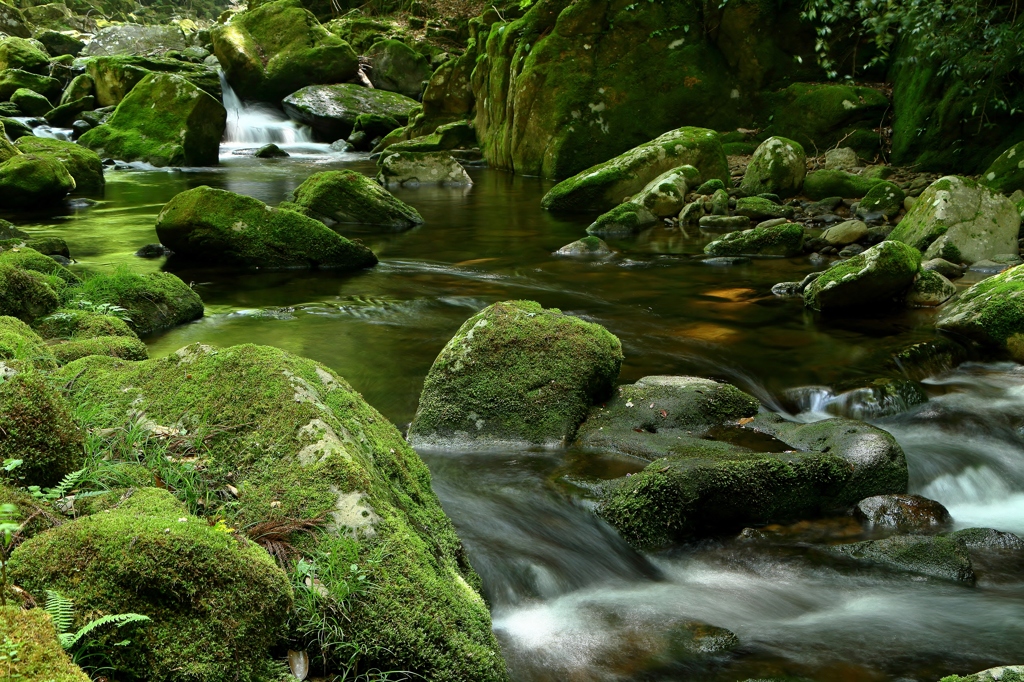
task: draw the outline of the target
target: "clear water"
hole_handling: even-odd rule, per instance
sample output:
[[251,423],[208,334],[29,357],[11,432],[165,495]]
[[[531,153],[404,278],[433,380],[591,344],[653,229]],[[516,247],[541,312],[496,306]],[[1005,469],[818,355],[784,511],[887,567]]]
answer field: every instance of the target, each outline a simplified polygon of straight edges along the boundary
[[[1024,572],[1021,567],[980,569],[978,586],[966,587],[877,571],[841,569],[822,562],[803,544],[758,547],[723,537],[652,557],[636,553],[591,513],[587,496],[565,482],[566,474],[612,477],[635,469],[635,463],[583,460],[571,452],[424,453],[441,500],[461,532],[493,608],[494,625],[516,680],[737,680],[787,674],[823,681],[934,680],[945,674],[1024,662]],[[662,228],[613,244],[620,257],[599,263],[558,259],[550,253],[582,235],[588,217],[559,217],[538,208],[549,182],[487,170],[472,170],[472,189],[420,187],[395,192],[423,213],[425,225],[399,235],[342,225],[341,233],[361,239],[380,256],[380,266],[357,274],[318,272],[250,273],[175,270],[196,285],[208,307],[205,319],[147,340],[155,357],[197,340],[223,346],[246,342],[274,345],[324,362],[345,377],[402,430],[412,418],[423,378],[440,349],[469,315],[497,300],[527,298],[600,322],[622,339],[625,351],[623,382],[651,374],[689,373],[731,380],[777,410],[787,389],[898,375],[888,362],[894,350],[933,337],[931,310],[825,320],[804,310],[799,301],[775,299],[768,290],[778,281],[799,279],[814,268],[805,258],[762,260],[738,267],[703,266],[698,257],[707,239]],[[1009,364],[969,365],[927,381],[930,402],[876,423],[894,433],[908,453],[913,490],[946,503],[960,525],[985,525],[1024,533],[1024,368]],[[165,264],[133,257],[136,248],[157,241],[153,225],[163,203],[182,190],[206,183],[276,204],[313,171],[346,167],[372,174],[375,168],[364,156],[329,153],[323,146],[295,139],[288,159],[263,160],[231,154],[231,150],[261,140],[233,139],[215,169],[109,170],[106,194],[98,203],[74,199],[36,216],[9,216],[30,232],[65,237],[82,273],[99,272],[123,263],[150,272]],[[655,662],[671,627],[693,618],[731,629],[742,646],[733,655],[700,664]]]

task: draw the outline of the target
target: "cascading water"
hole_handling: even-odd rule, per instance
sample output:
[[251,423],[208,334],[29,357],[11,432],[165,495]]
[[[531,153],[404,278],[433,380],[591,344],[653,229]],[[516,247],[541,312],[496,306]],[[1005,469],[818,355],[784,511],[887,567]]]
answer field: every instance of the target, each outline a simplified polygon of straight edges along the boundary
[[259,146],[271,143],[282,145],[308,144],[313,142],[311,129],[288,119],[282,112],[267,104],[248,102],[243,102],[221,72],[220,77],[224,107],[227,111],[227,120],[223,143],[225,147]]

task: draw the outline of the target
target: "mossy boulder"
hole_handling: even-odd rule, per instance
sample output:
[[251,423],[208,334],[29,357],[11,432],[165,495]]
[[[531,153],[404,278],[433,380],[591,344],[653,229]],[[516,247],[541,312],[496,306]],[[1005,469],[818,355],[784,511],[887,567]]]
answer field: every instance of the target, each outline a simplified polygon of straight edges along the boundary
[[841,170],[826,170],[813,171],[804,178],[803,194],[812,200],[817,201],[832,197],[857,198],[864,197],[873,187],[885,181],[881,179],[860,175]]
[[700,183],[700,172],[692,166],[684,165],[661,174],[646,185],[629,201],[643,207],[659,218],[666,218],[676,216],[685,204],[685,197],[692,188]]
[[0,100],[8,101],[16,91],[23,88],[33,91],[48,99],[54,100],[59,98],[62,88],[61,82],[54,78],[29,72],[19,69],[5,69],[0,71]]
[[475,130],[470,122],[464,121],[456,121],[438,126],[433,133],[390,144],[386,147],[385,154],[400,152],[432,152],[475,147],[477,141]]
[[885,305],[900,297],[910,288],[920,268],[921,257],[919,251],[901,242],[886,240],[846,260],[835,263],[810,284],[804,291],[804,302],[806,306],[819,311]]
[[918,274],[905,299],[908,307],[934,307],[940,305],[956,295],[956,286],[940,273],[935,271],[922,269]]
[[90,95],[60,105],[52,109],[45,113],[44,117],[49,125],[57,127],[71,127],[74,122],[79,119],[82,113],[95,109],[95,97]]
[[950,675],[942,678],[939,682],[1024,682],[1024,665],[1011,665],[991,668],[987,670],[965,676],[955,675]]
[[563,257],[582,258],[607,258],[613,255],[614,253],[607,243],[595,236],[588,236],[564,246],[555,251],[554,255]]
[[51,155],[19,154],[8,159],[0,164],[0,207],[7,209],[23,209],[38,208],[61,200],[76,189],[75,181],[61,162]]
[[926,532],[940,530],[949,525],[952,519],[947,509],[939,502],[917,495],[878,495],[859,501],[854,510],[854,516],[868,527],[895,530],[903,532]]
[[136,337],[136,335],[122,319],[101,313],[82,309],[60,309],[45,317],[37,320],[34,324],[34,330],[46,339],[90,338],[100,336],[111,336]]
[[30,38],[32,35],[31,25],[26,19],[21,10],[11,5],[5,3],[0,9],[0,25],[6,34],[23,38]]
[[904,207],[905,192],[897,185],[891,182],[885,181],[871,188],[859,203],[857,210],[857,214],[868,219],[872,216],[880,215],[889,218],[896,216]]
[[24,460],[16,471],[22,485],[55,486],[66,475],[81,468],[85,456],[83,435],[72,418],[70,405],[59,391],[56,383],[49,377],[28,368],[4,379],[0,384],[0,434],[0,460],[11,458]]
[[9,239],[0,239],[0,248],[5,250],[17,248],[20,249],[26,247],[34,250],[44,255],[58,255],[66,258],[70,258],[70,251],[66,241],[60,237],[39,237],[35,238],[19,237]]
[[160,331],[201,318],[204,312],[202,300],[190,286],[171,273],[161,272],[142,275],[121,267],[112,273],[96,275],[85,280],[80,289],[81,296],[92,303],[115,305],[125,309],[126,321],[133,331],[142,336]]
[[415,100],[395,92],[374,89],[355,84],[345,84],[336,85],[311,85],[292,92],[282,102],[284,110],[292,119],[310,125],[319,136],[328,141],[347,138],[352,132],[357,117],[364,114],[372,114],[388,116],[405,125],[413,111],[419,106]]
[[449,152],[400,152],[383,156],[377,180],[386,187],[429,185],[464,186],[473,185],[472,180],[462,165]]
[[881,136],[873,130],[880,126],[890,104],[888,98],[881,91],[868,87],[840,84],[795,83],[768,99],[774,100],[771,122],[767,130],[774,135],[783,135],[810,149],[826,150],[841,142],[870,159],[881,149]]
[[[65,284],[77,284],[81,281],[78,276],[51,258],[40,253],[29,247],[17,247],[0,251],[0,264],[12,266],[25,270],[33,271],[56,278]],[[56,286],[62,290],[63,286],[50,278],[51,286]]]
[[135,612],[149,617],[151,621],[134,626],[128,645],[111,646],[125,636],[116,630],[95,635],[105,646],[109,663],[122,679],[167,681],[185,679],[207,682],[261,678],[269,673],[269,649],[278,641],[294,599],[288,578],[264,549],[242,537],[213,528],[206,520],[189,516],[180,504],[174,513],[139,505],[113,509],[72,521],[23,543],[11,557],[10,572],[14,580],[31,592],[57,591],[74,601],[78,628],[93,616]]
[[890,235],[889,239],[906,243],[922,251],[925,259],[940,258],[956,263],[989,260],[996,256],[1018,253],[1017,239],[1021,223],[1020,213],[1008,198],[969,179],[956,176],[947,176],[935,181],[923,192]]
[[84,75],[92,78],[95,92],[78,95],[95,94],[97,107],[117,106],[137,84],[153,73],[170,73],[182,77],[218,101],[223,99],[218,71],[208,67],[170,58],[118,55],[105,57],[93,57],[83,60],[86,71]]
[[60,301],[54,288],[56,282],[52,283],[45,275],[8,264],[0,264],[0,315],[15,317],[27,323],[54,311],[59,307]]
[[597,217],[587,228],[587,234],[594,236],[626,236],[634,234],[656,225],[659,221],[652,211],[639,204],[628,201]]
[[0,70],[11,69],[18,69],[41,75],[49,75],[50,56],[39,48],[35,42],[15,36],[11,36],[0,40]]
[[17,655],[5,659],[5,676],[12,680],[36,680],[48,682],[90,682],[90,677],[75,664],[61,645],[50,617],[42,608],[24,610],[19,606],[9,605],[0,609],[0,636]]
[[425,82],[430,78],[432,71],[428,59],[404,43],[396,40],[387,39],[376,42],[365,54],[372,68],[369,74],[370,80],[375,88],[398,93],[414,99],[419,99],[424,89]]
[[979,180],[979,184],[1004,194],[1009,195],[1018,190],[1024,190],[1024,142],[1019,142],[1005,151],[992,163]]
[[783,197],[793,196],[801,190],[806,172],[806,155],[801,144],[793,140],[781,137],[770,137],[758,146],[744,172],[741,188],[747,195],[756,195],[764,193],[771,193]]
[[58,31],[48,29],[44,29],[36,32],[32,38],[42,44],[48,54],[52,57],[56,57],[64,55],[69,55],[73,57],[77,57],[85,47],[85,43],[72,35],[68,35]]
[[343,170],[317,173],[309,177],[292,193],[288,207],[330,225],[337,223],[355,223],[381,226],[395,230],[409,229],[424,222],[417,210],[398,199],[371,179],[355,171]]
[[761,221],[779,219],[793,219],[796,210],[791,206],[779,204],[770,199],[755,196],[753,197],[741,197],[736,202],[734,214],[747,217],[754,221]]
[[149,359],[147,346],[136,337],[114,336],[100,336],[100,337],[72,339],[53,344],[50,348],[58,364],[62,366],[81,358],[94,355],[116,357],[124,360],[139,361]]
[[190,40],[179,26],[171,25],[144,25],[132,23],[108,25],[97,31],[84,51],[84,56],[108,56],[126,54],[157,54],[173,50],[180,51],[188,48]]
[[606,211],[639,192],[649,183],[665,172],[684,165],[694,166],[699,172],[699,181],[716,178],[728,183],[730,177],[728,164],[717,133],[707,129],[687,127],[670,131],[651,141],[616,157],[588,169],[555,185],[542,199],[542,207],[552,211]]
[[75,101],[88,96],[94,96],[96,92],[95,81],[92,76],[87,73],[81,73],[73,78],[65,88],[61,96],[60,103],[65,104]]
[[[0,121],[0,163],[1,163],[17,155],[21,153],[12,143],[8,138],[7,125],[2,121]],[[10,137],[15,140],[19,137],[16,133]]]
[[0,316],[0,360],[5,367],[35,367],[41,369],[52,369],[55,365],[54,357],[44,340],[24,322],[16,318],[8,316]]
[[163,245],[174,252],[176,260],[196,264],[278,269],[299,268],[326,268],[356,269],[374,266],[378,260],[369,249],[346,239],[316,220],[291,210],[272,208],[255,198],[205,186],[200,186],[179,194],[166,204],[157,217],[156,232]]
[[193,166],[214,165],[218,162],[220,142],[226,125],[226,111],[220,102],[181,76],[168,73],[151,73],[140,81],[119,104],[107,122],[88,131],[79,138],[79,143],[103,156],[128,161],[142,161],[158,166]]
[[826,551],[831,554],[861,563],[870,564],[942,579],[970,584],[976,581],[970,557],[964,544],[952,538],[941,536],[911,535],[897,535],[885,539],[830,546]]
[[989,348],[1008,350],[1013,357],[1024,359],[1024,267],[1017,266],[977,283],[943,308],[937,323],[938,329],[975,341]]
[[75,181],[75,193],[101,193],[105,184],[102,162],[96,153],[80,145],[61,140],[33,136],[20,138],[15,141],[15,147],[24,154],[30,154],[45,158],[53,158],[60,162]]
[[445,445],[455,443],[503,443],[564,444],[571,442],[590,405],[610,394],[623,358],[619,339],[600,326],[526,300],[495,303],[467,320],[438,356],[425,379],[419,405],[409,432],[410,443],[421,445]]
[[38,117],[42,116],[54,107],[47,98],[27,88],[19,88],[12,93],[10,97],[10,101],[17,106],[24,115],[32,117]]
[[[345,598],[345,641],[361,649],[360,669],[407,670],[428,679],[503,681],[506,676],[486,605],[478,592],[480,582],[464,555],[462,546],[430,486],[430,472],[393,425],[329,368],[271,347],[246,345],[220,349],[194,344],[167,357],[137,363],[96,356],[76,361],[61,370],[61,379],[72,381],[70,400],[104,407],[95,419],[97,428],[124,426],[128,409],[145,414],[151,425],[193,431],[215,424],[203,449],[204,476],[213,490],[230,484],[239,490],[238,500],[210,512],[224,514],[236,529],[267,521],[317,520],[322,532],[292,536],[296,552],[318,567],[326,554],[344,558],[343,576],[320,570],[317,575],[325,592]],[[219,650],[237,636],[230,632],[225,639],[192,636],[174,656],[179,665],[191,660],[190,652],[204,646]],[[345,591],[349,564],[359,564],[373,588],[354,594]],[[317,645],[310,639],[288,640],[287,647],[303,651]],[[339,661],[336,649],[328,661],[339,674],[349,655]],[[234,666],[222,664],[218,679],[233,679]],[[226,613],[248,607],[236,594]],[[192,563],[168,558],[168,566],[188,568]],[[216,614],[208,614],[212,623],[225,622]],[[86,554],[68,549],[71,557]]]
[[232,16],[228,22],[215,27],[212,33],[214,52],[224,71],[226,78],[241,98],[275,102],[298,89],[310,85],[346,82],[357,74],[358,57],[350,45],[324,28],[299,0],[276,0]]
[[797,223],[786,223],[768,227],[758,227],[743,231],[729,233],[705,246],[704,252],[712,256],[751,256],[755,255],[792,257],[803,253],[804,235],[803,226]]

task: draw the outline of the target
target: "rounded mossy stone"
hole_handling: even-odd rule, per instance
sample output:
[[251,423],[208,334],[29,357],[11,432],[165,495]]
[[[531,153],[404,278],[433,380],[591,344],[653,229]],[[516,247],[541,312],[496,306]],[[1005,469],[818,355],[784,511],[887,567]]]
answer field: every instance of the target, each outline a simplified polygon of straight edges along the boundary
[[329,224],[338,223],[355,223],[377,225],[397,230],[410,228],[423,223],[423,219],[416,209],[401,201],[371,179],[356,171],[342,170],[317,173],[309,177],[292,193],[291,202],[309,216]]
[[240,536],[216,529],[202,519],[141,506],[115,508],[72,521],[26,541],[11,555],[10,570],[11,578],[31,592],[58,591],[75,603],[76,628],[98,615],[136,612],[152,619],[133,627],[128,645],[113,646],[114,642],[125,639],[125,633],[113,628],[95,635],[120,679],[166,681],[186,679],[207,682],[266,679],[270,647],[276,644],[283,630],[293,599],[289,579],[264,549]]
[[126,321],[130,328],[141,336],[147,335],[201,318],[204,313],[203,303],[198,294],[187,284],[171,273],[161,272],[144,275],[132,272],[126,268],[119,268],[112,273],[96,275],[86,279],[78,290],[81,297],[95,304],[111,304],[125,309]]
[[712,178],[696,188],[695,192],[700,195],[710,195],[719,190],[723,190],[727,189],[724,182],[720,179],[716,178]]
[[826,270],[804,290],[804,302],[806,306],[819,311],[887,304],[907,291],[912,284],[920,268],[921,255],[918,250],[902,242],[886,240],[844,261],[839,261]]
[[6,643],[4,647],[17,653],[5,658],[5,680],[36,680],[48,682],[90,682],[90,677],[74,663],[61,645],[49,614],[41,608],[25,610],[9,602],[7,606],[0,609],[0,635]]
[[6,250],[14,246],[22,247],[23,246],[30,248],[46,256],[55,255],[59,255],[70,259],[70,251],[66,241],[60,237],[50,236],[18,240],[18,242],[12,243],[12,240],[0,240],[0,247]]
[[25,322],[31,322],[56,310],[60,304],[60,300],[51,283],[44,274],[0,263],[0,314],[15,317]]
[[61,140],[33,136],[20,138],[15,141],[15,147],[25,154],[32,154],[42,157],[51,157],[62,163],[76,183],[75,193],[97,193],[103,190],[105,183],[101,158],[94,152],[81,145]]
[[757,147],[750,162],[745,170],[741,185],[743,192],[751,196],[766,193],[772,193],[784,197],[790,197],[798,193],[803,184],[806,173],[806,156],[803,146],[794,140],[781,137],[770,137]]
[[7,365],[19,366],[23,364],[27,364],[42,369],[52,369],[54,365],[54,356],[44,340],[24,322],[14,317],[6,316],[0,316],[0,359]]
[[386,39],[374,43],[365,56],[371,63],[370,79],[375,88],[396,92],[415,99],[420,97],[424,88],[424,82],[429,79],[433,71],[427,58],[420,54],[404,43],[396,40]]
[[291,210],[272,208],[255,198],[205,186],[200,186],[178,194],[164,206],[157,218],[156,231],[162,244],[173,251],[176,259],[198,264],[259,268],[325,268],[356,269],[374,266],[378,259],[368,248],[344,238],[319,221]]
[[24,462],[17,468],[17,474],[23,485],[54,486],[66,475],[80,468],[84,459],[83,435],[73,420],[69,403],[54,387],[46,376],[31,371],[23,371],[0,382],[0,447],[0,459],[20,459]]
[[[367,570],[367,582],[375,587],[349,601],[345,637],[363,651],[361,667],[411,671],[428,679],[499,681],[507,678],[485,601],[479,596],[480,580],[466,560],[461,543],[431,487],[429,470],[395,427],[334,372],[319,363],[267,346],[243,345],[220,349],[195,343],[163,358],[134,363],[101,356],[85,357],[58,370],[74,402],[100,406],[91,423],[95,429],[120,429],[128,425],[128,411],[144,412],[150,425],[208,434],[203,446],[204,477],[212,491],[233,485],[240,491],[237,499],[208,498],[207,515],[223,515],[236,529],[267,521],[318,520],[322,533],[294,535],[297,553],[314,562],[321,551],[352,550],[352,561]],[[320,576],[328,590],[344,590],[343,578]],[[313,641],[295,637],[286,646],[300,651],[316,645]]]
[[918,275],[906,297],[907,304],[911,307],[933,307],[941,304],[953,297],[956,293],[956,286],[940,273],[930,270],[922,270]]
[[804,237],[804,227],[797,223],[788,223],[764,228],[759,227],[743,231],[729,233],[705,246],[704,252],[712,256],[768,255],[774,256],[792,257],[803,253]]
[[0,264],[36,272],[45,275],[54,276],[70,286],[82,282],[78,276],[52,258],[46,256],[31,248],[25,247],[4,249],[0,254]]
[[59,98],[62,88],[61,80],[47,76],[35,74],[21,69],[8,68],[0,71],[0,100],[8,100],[14,92],[21,88],[26,88],[50,99]]
[[157,166],[204,166],[218,164],[220,143],[226,124],[226,110],[218,100],[182,76],[172,73],[150,73],[129,91],[106,122],[84,133],[79,139],[80,144],[103,156],[128,161],[141,161]]
[[426,377],[417,412],[409,431],[410,442],[426,445],[456,441],[552,444],[570,442],[592,403],[609,395],[623,359],[620,341],[603,327],[527,300],[495,303],[467,320],[438,356]]
[[0,40],[0,70],[9,69],[18,69],[42,75],[48,75],[50,68],[50,56],[38,47],[35,41],[19,37],[11,36]]
[[782,205],[766,198],[754,196],[755,197],[742,197],[737,200],[734,214],[748,217],[755,221],[783,218],[792,219],[795,214],[795,210],[792,206]]
[[858,198],[864,197],[873,187],[883,182],[883,180],[854,174],[841,170],[826,170],[814,171],[805,177],[803,187],[803,194],[812,200],[816,201],[831,197]]
[[685,205],[685,197],[691,187],[700,183],[700,172],[692,166],[684,165],[663,173],[651,181],[636,195],[628,201],[641,206],[660,218],[675,217]]
[[[18,516],[15,521],[21,526],[19,532],[19,539],[27,539],[62,523],[66,520],[64,516],[54,510],[50,502],[37,499],[24,489],[16,488],[9,484],[0,482],[0,505],[9,504],[16,507]],[[17,468],[9,476],[17,484]]]
[[897,215],[904,206],[905,193],[899,186],[891,182],[886,181],[872,187],[859,203],[857,214],[866,215],[873,213],[879,213],[890,218]]
[[42,116],[54,107],[47,98],[33,91],[26,88],[19,88],[10,96],[10,101],[16,105],[25,115],[33,117],[38,117]]
[[727,184],[730,178],[728,163],[717,132],[703,128],[685,127],[667,132],[651,141],[583,171],[555,185],[542,199],[542,207],[552,211],[607,211],[621,203],[625,197],[633,196],[664,172],[686,165],[695,167],[704,181],[716,178]]
[[1018,190],[1024,190],[1024,142],[1019,142],[1002,153],[981,176],[978,183],[993,190],[1009,195]]
[[962,541],[946,536],[911,535],[897,535],[884,539],[829,546],[827,550],[831,554],[864,563],[874,564],[942,579],[972,584],[976,581],[968,550]]
[[35,321],[34,326],[36,332],[45,339],[57,339],[88,338],[104,336],[137,337],[125,321],[116,317],[92,311],[76,309],[58,309],[57,311]]
[[113,489],[100,494],[87,496],[76,500],[75,509],[76,515],[83,516],[116,510],[122,513],[151,516],[175,517],[179,518],[187,515],[186,505],[166,489],[154,487],[154,475],[142,465],[123,463],[118,475],[122,477],[136,479],[136,484],[124,489]]
[[1007,349],[1016,357],[1024,358],[1024,306],[1024,267],[1016,266],[975,284],[943,308],[936,325],[939,330],[967,338],[989,347]]
[[101,336],[101,337],[73,339],[54,344],[50,348],[58,364],[64,365],[78,359],[92,355],[109,356],[126,360],[137,361],[145,360],[149,358],[147,346],[136,337],[116,336]]
[[335,85],[310,85],[294,91],[282,101],[284,111],[291,118],[311,126],[322,137],[331,141],[347,138],[352,132],[357,118],[365,113],[389,116],[405,126],[413,113],[420,105],[414,100],[398,93],[374,89],[351,83],[343,83]]
[[61,200],[76,188],[75,181],[61,162],[51,156],[31,154],[19,154],[8,159],[0,164],[0,205],[6,208],[23,209],[35,208],[41,205]]
[[649,210],[643,206],[630,202],[625,202],[601,215],[587,228],[587,233],[592,236],[596,235],[605,236],[627,236],[637,233],[658,223],[658,218]]

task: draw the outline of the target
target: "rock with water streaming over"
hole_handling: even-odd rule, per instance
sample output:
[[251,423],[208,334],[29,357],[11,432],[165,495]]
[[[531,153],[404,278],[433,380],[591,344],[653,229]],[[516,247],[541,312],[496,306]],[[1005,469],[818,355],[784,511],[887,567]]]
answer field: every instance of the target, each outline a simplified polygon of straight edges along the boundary
[[862,564],[871,565],[967,584],[975,584],[975,575],[966,544],[952,537],[921,535],[896,535],[889,538],[823,547],[818,551]]
[[394,230],[410,229],[424,222],[417,210],[393,196],[390,192],[369,178],[354,170],[318,172],[306,179],[289,197],[289,202],[281,204],[280,208],[292,209],[330,225],[337,223],[374,225]]
[[907,533],[918,533],[937,532],[950,524],[953,520],[947,509],[939,502],[916,495],[884,495],[867,498],[858,502],[854,510],[854,516],[863,522],[868,528],[889,529]]

